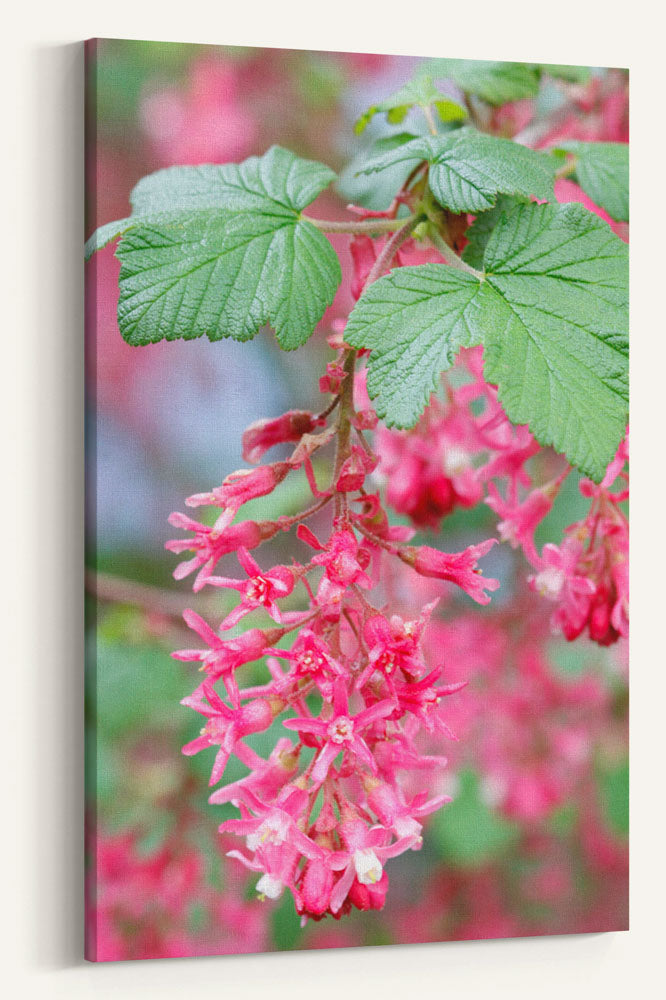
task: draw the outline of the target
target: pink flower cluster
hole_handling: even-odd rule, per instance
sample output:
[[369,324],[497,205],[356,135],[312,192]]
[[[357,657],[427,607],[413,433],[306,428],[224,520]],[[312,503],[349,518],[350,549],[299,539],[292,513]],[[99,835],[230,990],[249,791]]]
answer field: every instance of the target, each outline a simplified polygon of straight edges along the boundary
[[[208,883],[201,854],[178,830],[169,836],[159,848],[150,852],[142,850],[138,834],[133,831],[111,834],[101,830],[94,832],[94,879],[87,878],[88,904],[86,910],[86,954],[98,961],[194,956],[224,953],[247,953],[266,950],[270,939],[264,922],[251,904],[244,902],[237,886],[220,891]],[[194,909],[200,912],[199,927],[192,926],[191,914]]]
[[[220,782],[232,753],[250,770],[245,778],[212,792],[211,803],[231,802],[239,808],[240,818],[223,822],[219,830],[245,838],[245,848],[230,853],[258,876],[257,892],[275,900],[287,887],[304,919],[383,907],[388,885],[386,861],[421,846],[421,819],[447,801],[447,795],[405,794],[402,773],[442,767],[443,757],[421,753],[421,734],[451,735],[438,706],[465,684],[445,682],[443,662],[428,663],[421,644],[435,601],[412,620],[393,614],[381,603],[382,567],[388,554],[424,577],[452,583],[483,604],[499,583],[482,577],[476,562],[494,544],[492,539],[452,555],[428,546],[410,546],[411,529],[390,525],[377,493],[366,491],[366,479],[378,463],[363,434],[371,422],[367,404],[357,411],[353,404],[354,354],[336,337],[332,340],[340,350],[321,387],[334,397],[320,417],[297,411],[250,426],[244,436],[244,457],[255,460],[276,443],[296,444],[290,459],[231,474],[218,489],[188,498],[188,506],[210,505],[219,511],[212,528],[177,512],[170,522],[190,532],[190,537],[166,543],[170,551],[193,553],[173,573],[179,579],[196,572],[193,588],[216,587],[237,592],[240,602],[214,629],[192,610],[184,612],[187,624],[203,641],[204,647],[177,651],[176,658],[199,663],[204,678],[184,703],[200,714],[204,723],[199,736],[183,748],[186,755],[215,748],[211,785]],[[273,491],[285,477],[303,468],[313,496],[313,504],[297,515],[269,521],[233,520],[245,502]],[[249,552],[279,532],[294,530],[304,552],[301,562],[264,568]],[[336,440],[331,484],[322,491],[315,480],[311,456]],[[266,683],[243,687],[243,667],[265,660]],[[231,638],[224,634],[257,611],[268,617],[267,627],[253,627]],[[269,729],[275,740],[268,759],[258,755],[250,738]],[[218,561],[234,552],[244,577],[218,574]],[[304,522],[318,516],[322,524],[326,508],[332,512],[326,534]],[[378,592],[380,604],[370,602],[373,590]]]
[[380,428],[377,434],[377,449],[380,456],[379,475],[386,482],[387,500],[395,510],[408,516],[416,527],[438,529],[443,519],[458,507],[473,507],[483,499],[486,483],[495,478],[506,478],[512,493],[516,494],[520,486],[530,482],[524,467],[527,461],[540,447],[526,427],[516,427],[508,421],[498,400],[496,389],[484,381],[482,347],[461,351],[457,365],[445,382],[445,401],[433,396],[419,424],[411,431],[396,431]]
[[561,545],[547,544],[539,554],[534,534],[549,512],[570,470],[568,466],[547,481],[535,485],[532,458],[538,456],[541,470],[553,462],[525,427],[514,427],[507,419],[497,399],[496,389],[484,381],[481,348],[461,352],[459,362],[445,386],[445,402],[435,396],[415,430],[399,432],[379,427],[376,438],[379,457],[378,476],[386,485],[387,500],[395,510],[408,516],[415,526],[435,528],[457,507],[472,507],[483,499],[499,518],[498,531],[501,540],[521,549],[535,571],[530,583],[539,594],[557,604],[552,624],[572,641],[585,630],[594,641],[607,646],[628,633],[628,521],[621,505],[628,499],[627,440],[623,441],[600,486],[584,478],[579,490],[591,503],[587,518],[568,527]]
[[464,699],[450,711],[448,721],[461,737],[453,756],[453,768],[468,765],[480,774],[482,793],[487,803],[512,819],[529,824],[546,820],[556,808],[575,801],[581,786],[589,783],[595,746],[604,737],[614,734],[609,719],[612,694],[600,673],[588,668],[570,677],[553,666],[552,640],[549,635],[547,610],[529,590],[506,608],[496,610],[482,622],[468,613],[446,623],[434,622],[427,638],[453,666],[453,675],[467,663],[471,679]]
[[[584,478],[580,484],[580,492],[591,501],[587,517],[567,527],[562,545],[546,544],[540,557],[532,561],[539,571],[529,580],[535,589],[557,605],[553,618],[554,625],[561,630],[568,640],[573,640],[586,630],[592,640],[608,646],[629,633],[629,531],[627,518],[620,505],[628,499],[628,474],[624,469],[628,454],[628,438],[624,439],[600,486]],[[619,489],[610,489],[620,481]]]

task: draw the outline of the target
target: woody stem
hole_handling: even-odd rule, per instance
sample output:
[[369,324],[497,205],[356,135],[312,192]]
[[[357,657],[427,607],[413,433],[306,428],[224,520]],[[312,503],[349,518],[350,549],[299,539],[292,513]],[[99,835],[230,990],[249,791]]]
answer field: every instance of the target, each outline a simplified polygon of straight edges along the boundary
[[[353,412],[353,388],[356,351],[350,348],[345,354],[343,364],[345,375],[340,390],[336,453],[333,478],[333,489],[337,482],[341,469],[350,452],[350,443]],[[413,230],[424,216],[416,215],[401,223],[400,227],[387,241],[370,271],[364,286],[364,290],[387,270],[400,247],[410,236]],[[335,493],[335,513],[338,518],[348,509],[345,493]]]
[[[353,390],[356,350],[351,349],[346,352],[343,364],[345,375],[341,387],[339,397],[339,409],[337,431],[336,451],[333,478],[333,489],[337,482],[343,465],[350,453],[350,444],[353,410]],[[346,510],[346,496],[342,493],[335,493],[335,516],[340,517]]]

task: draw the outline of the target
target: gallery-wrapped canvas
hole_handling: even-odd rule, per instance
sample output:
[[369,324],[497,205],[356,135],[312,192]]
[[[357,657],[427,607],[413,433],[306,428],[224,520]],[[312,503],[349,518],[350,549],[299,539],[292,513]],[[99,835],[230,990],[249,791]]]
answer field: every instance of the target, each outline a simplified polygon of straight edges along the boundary
[[97,39],[87,44],[86,350],[87,354],[87,958],[102,961],[608,931],[628,927],[628,437],[628,76],[622,69],[407,57]]

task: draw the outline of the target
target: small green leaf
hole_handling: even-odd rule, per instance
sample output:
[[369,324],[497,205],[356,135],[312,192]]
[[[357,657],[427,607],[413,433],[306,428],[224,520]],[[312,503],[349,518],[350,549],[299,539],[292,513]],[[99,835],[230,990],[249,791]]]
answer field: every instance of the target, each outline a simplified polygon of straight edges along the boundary
[[363,173],[383,170],[401,162],[426,160],[430,163],[429,183],[434,196],[441,205],[457,213],[486,211],[493,206],[498,194],[552,199],[556,162],[553,157],[537,152],[512,141],[487,135],[472,128],[462,128],[446,135],[420,137],[383,153],[366,163]]
[[589,67],[564,64],[539,64],[537,67],[540,73],[572,83],[584,84],[591,78],[591,71]]
[[427,63],[422,71],[433,79],[449,79],[464,92],[478,97],[490,104],[497,106],[526,97],[534,97],[538,93],[539,81],[538,74],[533,67],[523,63],[478,61],[472,60],[436,59]]
[[616,221],[629,221],[629,146],[625,143],[568,142],[562,147],[576,156],[574,178],[595,204],[602,208]]
[[122,336],[132,345],[143,345],[165,339],[221,338],[250,339],[264,323],[272,323],[282,348],[292,350],[306,341],[332,301],[341,277],[339,260],[327,238],[300,213],[336,176],[325,165],[300,158],[277,146],[261,157],[253,157],[238,165],[167,168],[141,180],[132,193],[133,216],[128,220],[102,228],[89,242],[94,250],[124,232],[116,253],[121,262],[118,320]]
[[400,124],[411,108],[416,106],[425,109],[435,107],[443,123],[463,121],[467,116],[467,111],[459,104],[438,90],[427,76],[418,76],[382,102],[367,109],[356,122],[355,129],[357,134],[361,134],[376,114],[385,113],[390,124]]
[[84,256],[86,261],[90,259],[97,251],[102,249],[114,240],[133,224],[132,219],[128,217],[124,219],[110,222],[96,229],[89,239],[86,242],[84,248]]
[[354,128],[355,134],[360,135],[365,130],[372,119],[378,111],[377,105],[372,105],[366,109],[366,111],[359,117],[355,123]]
[[371,154],[376,155],[395,149],[418,137],[414,133],[406,132],[400,132],[377,139],[370,148]]
[[356,304],[345,331],[345,339],[354,346],[370,348],[368,390],[388,425],[413,426],[439,379],[461,346],[484,343],[486,378],[497,385],[500,398],[511,421],[528,424],[540,443],[552,446],[599,483],[626,429],[628,388],[628,281],[627,248],[601,219],[574,203],[559,206],[520,204],[500,218],[487,243],[484,255],[485,274],[468,274],[445,265],[429,264],[396,270],[371,285]]

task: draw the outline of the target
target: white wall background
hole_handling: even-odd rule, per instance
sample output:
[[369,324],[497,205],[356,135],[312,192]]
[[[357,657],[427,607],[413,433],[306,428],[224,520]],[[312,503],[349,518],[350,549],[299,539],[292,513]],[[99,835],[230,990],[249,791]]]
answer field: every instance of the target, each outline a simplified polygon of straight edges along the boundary
[[[0,229],[3,278],[1,404],[3,601],[2,692],[0,943],[4,952],[0,980],[9,998],[158,997],[291,998],[394,998],[457,996],[464,998],[617,998],[658,996],[663,988],[664,882],[664,587],[664,389],[664,251],[658,228],[666,228],[663,22],[658,4],[559,0],[541,5],[529,0],[410,0],[334,0],[327,15],[324,0],[258,0],[174,3],[159,0],[108,0],[103,4],[72,0],[5,6],[1,66],[4,105]],[[82,289],[80,256],[82,227],[82,40],[88,35],[630,66],[632,73],[632,446],[633,450],[632,923],[629,933],[524,940],[90,966],[81,959],[82,746],[81,617],[82,511]]]

